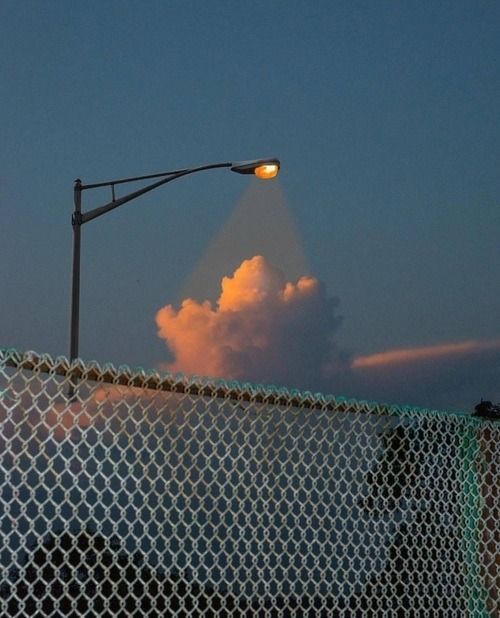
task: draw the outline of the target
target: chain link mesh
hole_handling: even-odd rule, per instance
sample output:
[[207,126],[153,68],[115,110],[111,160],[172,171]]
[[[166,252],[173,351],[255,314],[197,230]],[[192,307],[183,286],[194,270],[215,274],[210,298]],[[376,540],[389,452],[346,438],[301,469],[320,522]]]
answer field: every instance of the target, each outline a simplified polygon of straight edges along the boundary
[[371,616],[488,617],[500,615],[500,481],[500,424],[483,418],[411,408],[391,407],[295,391],[169,375],[58,358],[6,350],[0,354],[0,515],[2,580],[0,590],[1,616]]

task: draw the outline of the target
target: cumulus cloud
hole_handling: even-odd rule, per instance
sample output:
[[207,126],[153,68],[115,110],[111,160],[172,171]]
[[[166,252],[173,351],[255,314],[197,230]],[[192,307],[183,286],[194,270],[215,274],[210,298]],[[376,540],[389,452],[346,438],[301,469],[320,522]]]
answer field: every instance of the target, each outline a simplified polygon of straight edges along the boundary
[[260,255],[242,262],[232,275],[222,278],[221,292],[216,304],[186,299],[177,311],[171,304],[161,308],[156,315],[159,336],[164,339],[175,360],[165,366],[168,370],[229,379],[246,380],[306,388],[321,388],[324,384],[325,368],[334,362],[335,352],[332,337],[342,319],[335,314],[337,301],[327,297],[323,285],[314,277],[301,277],[295,282],[287,282],[282,272],[271,265]]

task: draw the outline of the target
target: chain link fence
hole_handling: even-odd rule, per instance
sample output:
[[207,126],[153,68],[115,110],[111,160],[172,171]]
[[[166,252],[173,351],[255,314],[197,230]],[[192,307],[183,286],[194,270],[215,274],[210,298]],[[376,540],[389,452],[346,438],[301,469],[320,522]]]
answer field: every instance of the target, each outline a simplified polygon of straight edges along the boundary
[[472,416],[354,401],[297,391],[201,379],[68,360],[12,351],[0,352],[0,557],[1,565],[0,604],[2,616],[200,616],[491,617],[500,616],[500,423]]

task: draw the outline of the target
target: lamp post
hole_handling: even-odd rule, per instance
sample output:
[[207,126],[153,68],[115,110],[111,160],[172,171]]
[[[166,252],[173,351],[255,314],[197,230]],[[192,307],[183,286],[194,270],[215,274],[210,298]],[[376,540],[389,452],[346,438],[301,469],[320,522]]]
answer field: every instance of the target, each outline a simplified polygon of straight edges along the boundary
[[[74,184],[74,211],[72,216],[73,238],[72,286],[71,299],[70,336],[69,357],[71,361],[78,357],[79,347],[80,276],[81,232],[81,226],[90,221],[167,183],[184,176],[209,169],[228,168],[235,173],[246,174],[252,174],[262,179],[274,178],[279,173],[280,163],[278,159],[272,158],[238,162],[227,162],[210,164],[197,167],[121,179],[105,182],[89,184],[83,184],[81,180],[77,179]],[[82,191],[103,187],[111,187],[112,198],[110,202],[86,212],[82,212]],[[115,193],[115,186],[150,179],[159,179],[147,185],[122,197],[116,198]]]

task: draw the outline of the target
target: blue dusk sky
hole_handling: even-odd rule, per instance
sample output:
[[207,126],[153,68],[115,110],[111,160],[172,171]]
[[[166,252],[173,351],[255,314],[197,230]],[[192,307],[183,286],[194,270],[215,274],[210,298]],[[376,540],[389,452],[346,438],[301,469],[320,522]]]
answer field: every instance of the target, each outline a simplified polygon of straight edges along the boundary
[[[131,1],[83,2],[4,0],[0,6],[0,58],[2,133],[0,149],[1,266],[0,271],[0,346],[63,355],[68,351],[73,179],[89,183],[207,163],[277,156],[283,164],[278,180],[264,182],[218,169],[176,181],[82,228],[81,357],[286,385],[394,403],[469,410],[482,398],[500,401],[500,3],[489,0],[417,1]],[[105,190],[83,193],[84,211],[108,201]]]

